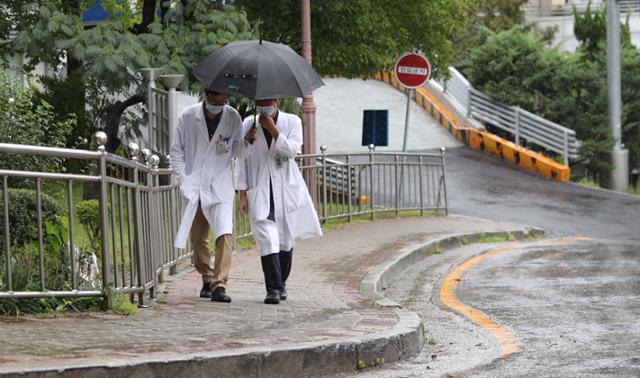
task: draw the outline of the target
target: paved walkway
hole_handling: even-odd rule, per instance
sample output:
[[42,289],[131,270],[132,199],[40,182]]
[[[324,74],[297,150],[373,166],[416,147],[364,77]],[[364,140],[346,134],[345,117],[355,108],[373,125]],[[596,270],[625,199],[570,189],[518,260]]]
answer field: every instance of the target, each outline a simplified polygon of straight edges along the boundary
[[259,258],[257,251],[242,251],[233,257],[233,267],[228,292],[234,300],[229,304],[216,303],[197,297],[201,284],[199,275],[191,269],[184,273],[170,277],[156,304],[132,317],[98,314],[66,315],[60,318],[44,318],[24,317],[19,320],[0,319],[0,373],[69,368],[97,364],[114,367],[126,365],[133,366],[143,361],[187,360],[199,354],[243,355],[262,348],[300,348],[311,343],[334,342],[387,332],[398,324],[398,317],[394,309],[376,306],[373,300],[362,295],[359,290],[360,282],[370,269],[402,250],[448,234],[522,229],[517,225],[456,216],[393,219],[345,226],[327,231],[323,238],[299,242],[294,253],[293,270],[287,286],[290,299],[278,305],[262,304],[265,292]]
[[[377,147],[375,151],[401,151],[403,144],[407,100],[405,95],[388,84],[374,80],[335,78],[323,78],[325,85],[314,92],[314,97],[317,107],[316,119],[317,127],[317,148],[325,144],[328,148],[327,153],[366,152],[368,147],[362,146],[363,110],[387,109],[389,113],[388,138],[388,147]],[[413,151],[417,150],[459,147],[463,145],[452,137],[448,131],[441,126],[416,102],[412,99],[409,119],[408,150]]]

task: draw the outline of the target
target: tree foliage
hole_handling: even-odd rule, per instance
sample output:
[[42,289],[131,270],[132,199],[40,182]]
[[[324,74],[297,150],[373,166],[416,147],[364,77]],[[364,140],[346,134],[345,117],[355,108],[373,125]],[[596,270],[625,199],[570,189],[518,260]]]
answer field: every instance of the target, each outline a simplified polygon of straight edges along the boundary
[[[63,120],[56,120],[51,105],[36,97],[32,89],[23,89],[16,83],[10,79],[6,71],[0,69],[0,143],[28,144],[55,147],[64,147],[67,135],[75,125],[75,117],[71,114]],[[59,172],[62,168],[60,159],[30,155],[14,155],[2,154],[0,158],[0,165],[3,169]]]
[[[518,106],[575,130],[578,138],[583,142],[581,150],[586,175],[602,182],[610,168],[609,154],[614,142],[608,127],[606,36],[606,19],[602,12],[587,11],[583,16],[575,14],[575,34],[581,45],[575,53],[564,53],[550,46],[546,37],[533,29],[513,29],[498,33],[490,31],[485,43],[471,50],[468,74],[473,85],[498,101]],[[630,149],[630,167],[640,167],[640,52],[631,44],[628,25],[623,25],[622,42],[622,100],[623,104],[622,127],[622,141]]]
[[[382,68],[390,68],[403,52],[418,51],[424,53],[432,63],[435,73],[447,67],[454,53],[453,41],[455,36],[463,30],[475,5],[476,1],[450,0],[407,0],[399,1],[377,0],[345,1],[339,0],[311,1],[311,17],[313,66],[323,75],[353,77],[370,75]],[[283,0],[266,4],[250,0],[236,0],[236,4],[246,11],[250,21],[257,24],[260,33],[264,39],[287,44],[297,51],[301,49],[300,0]]]
[[[95,0],[43,0],[35,1],[9,0],[4,9],[9,9],[6,15],[19,33],[16,38],[3,46],[2,53],[24,52],[29,60],[25,69],[28,73],[38,63],[47,63],[57,71],[55,77],[44,81],[48,95],[66,87],[72,96],[73,110],[61,104],[61,113],[72,110],[84,123],[69,142],[70,147],[78,138],[78,134],[84,134],[85,140],[97,129],[104,129],[109,136],[108,151],[114,151],[119,145],[120,128],[124,112],[131,107],[145,100],[145,86],[137,73],[138,69],[151,66],[163,68],[164,73],[174,73],[188,75],[182,86],[182,90],[197,91],[200,87],[190,74],[191,69],[211,51],[231,41],[250,38],[253,34],[244,14],[231,7],[213,1],[177,0],[168,1],[142,0],[134,1],[105,0],[101,1],[109,15],[108,21],[93,27],[86,27],[82,21],[83,11],[93,4]],[[0,35],[8,35],[9,26],[1,24]],[[82,114],[88,108],[91,114]]]

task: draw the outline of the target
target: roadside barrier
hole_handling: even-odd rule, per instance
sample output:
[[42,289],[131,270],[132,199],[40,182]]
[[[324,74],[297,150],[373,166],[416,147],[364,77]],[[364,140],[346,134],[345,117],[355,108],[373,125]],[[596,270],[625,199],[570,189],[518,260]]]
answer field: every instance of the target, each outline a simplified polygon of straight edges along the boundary
[[[569,167],[541,154],[525,148],[489,132],[465,126],[465,122],[448,109],[442,102],[425,87],[415,90],[415,101],[425,109],[439,124],[445,128],[458,140],[472,149],[494,156],[525,170],[539,174],[561,182],[566,182],[570,180],[570,171]],[[400,85],[392,72],[387,71],[376,73],[375,79],[389,84],[406,94],[408,89]]]

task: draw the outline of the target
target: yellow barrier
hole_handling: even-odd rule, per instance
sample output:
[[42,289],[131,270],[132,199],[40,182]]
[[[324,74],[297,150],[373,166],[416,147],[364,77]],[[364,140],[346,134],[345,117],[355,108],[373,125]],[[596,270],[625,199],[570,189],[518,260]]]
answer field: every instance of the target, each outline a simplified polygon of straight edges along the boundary
[[[439,123],[449,131],[455,138],[474,150],[478,150],[499,158],[523,169],[531,171],[559,181],[565,182],[570,180],[570,171],[569,167],[543,155],[520,146],[512,142],[490,133],[473,128],[466,127],[462,121],[450,111],[430,92],[425,87],[415,90],[415,100],[421,106]],[[406,94],[407,89],[399,83],[392,72],[387,71],[375,74],[375,79],[389,84]]]

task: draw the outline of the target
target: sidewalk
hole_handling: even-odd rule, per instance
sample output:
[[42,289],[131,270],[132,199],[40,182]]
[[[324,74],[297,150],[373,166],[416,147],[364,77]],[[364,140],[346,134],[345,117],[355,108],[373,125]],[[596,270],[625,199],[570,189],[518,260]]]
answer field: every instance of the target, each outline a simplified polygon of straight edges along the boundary
[[[257,251],[244,251],[234,255],[228,292],[233,299],[230,305],[197,298],[201,283],[200,277],[193,269],[169,278],[155,305],[130,317],[108,314],[66,315],[60,318],[22,318],[15,320],[0,319],[0,374],[50,372],[50,376],[172,376],[289,376],[333,373],[348,369],[355,370],[359,358],[371,358],[382,353],[384,341],[401,334],[417,333],[416,315],[393,307],[380,307],[360,292],[360,283],[369,271],[404,250],[451,234],[524,230],[522,226],[457,216],[426,218],[403,218],[352,225],[326,231],[324,237],[297,243],[294,253],[293,269],[287,285],[289,299],[278,305],[262,304],[265,293],[259,257]],[[402,339],[393,346],[398,358],[406,358],[417,345],[405,345],[408,339]],[[373,343],[369,354],[355,348],[365,345],[367,340]]]

